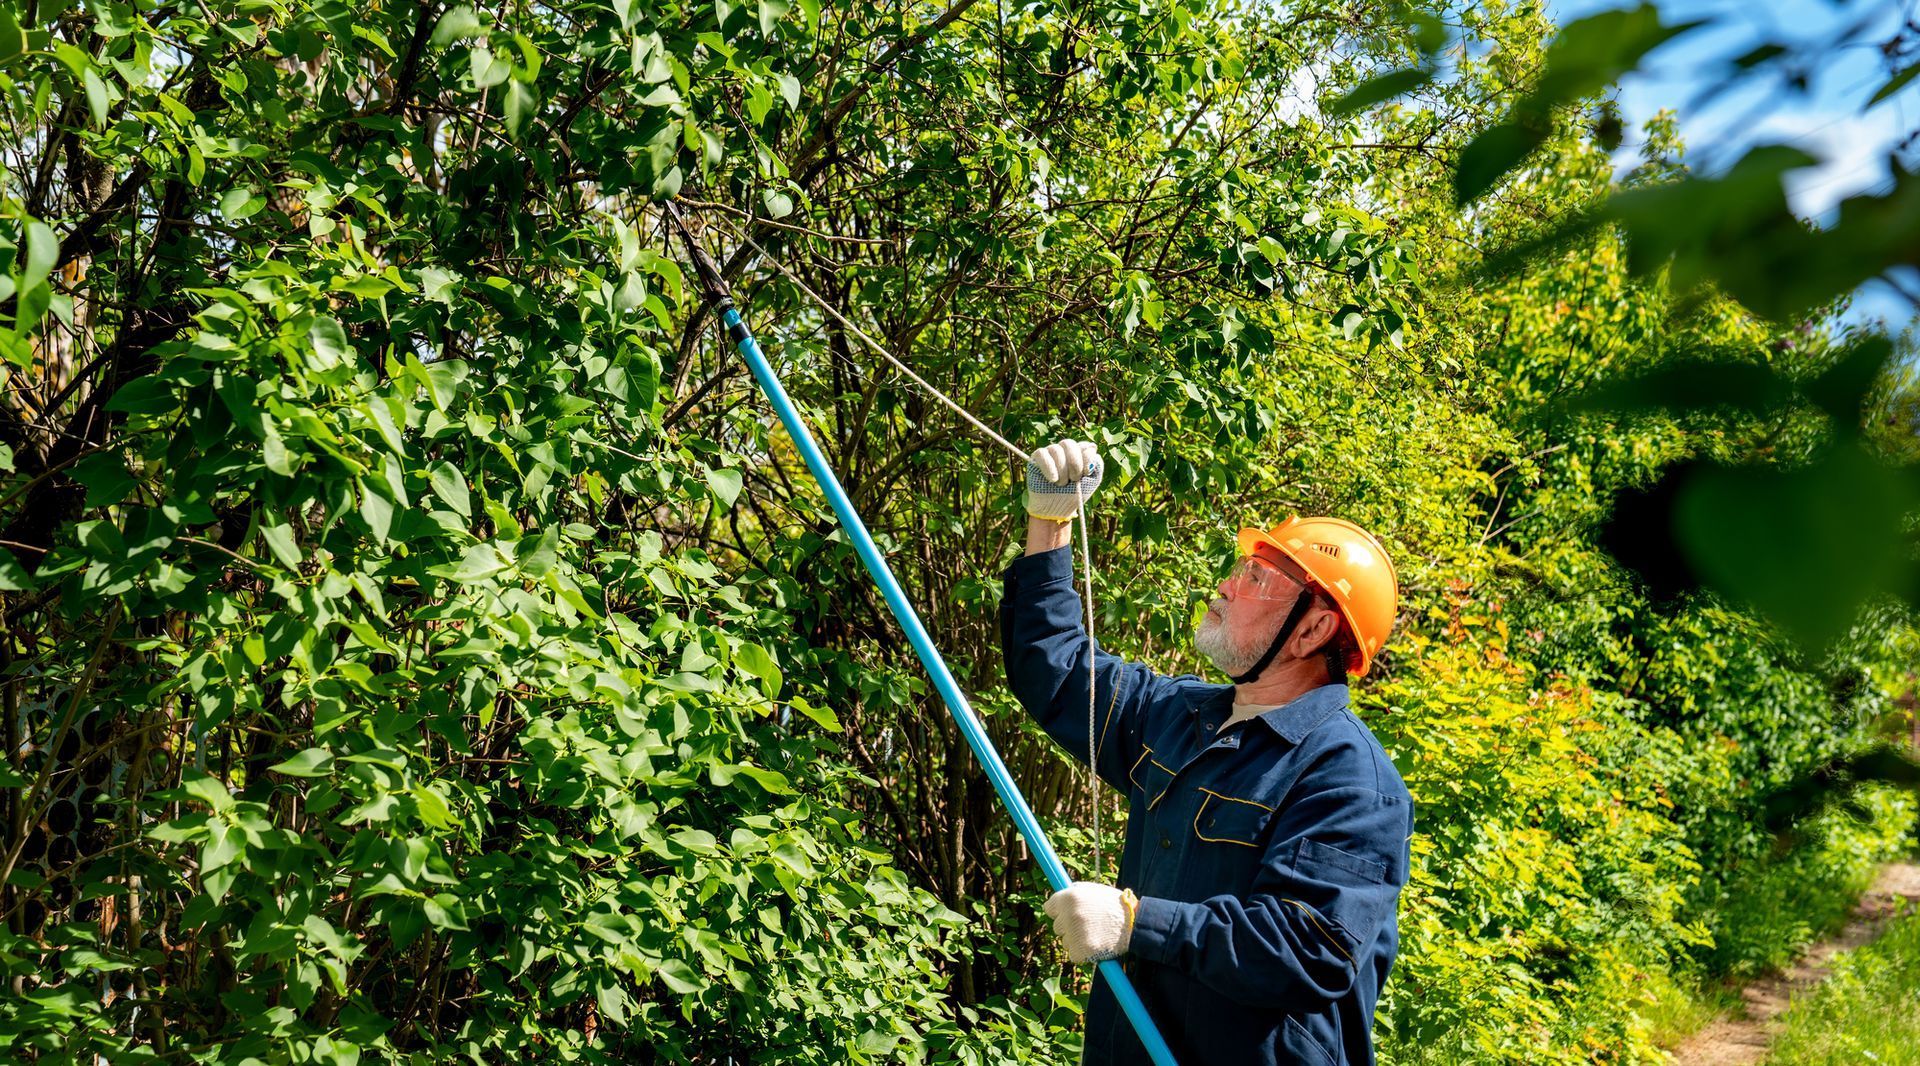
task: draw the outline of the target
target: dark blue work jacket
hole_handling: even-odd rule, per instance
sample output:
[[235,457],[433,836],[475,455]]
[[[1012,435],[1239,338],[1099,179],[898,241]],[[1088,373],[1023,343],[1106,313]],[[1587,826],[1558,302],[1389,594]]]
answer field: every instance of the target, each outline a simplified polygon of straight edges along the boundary
[[[1097,770],[1131,801],[1119,878],[1141,898],[1128,952],[1121,962],[1182,1066],[1372,1064],[1372,1013],[1398,950],[1396,902],[1409,873],[1412,800],[1401,778],[1369,730],[1349,711],[1347,687],[1331,684],[1227,729],[1235,689],[1190,675],[1166,677],[1096,649]],[[1019,559],[1007,569],[1000,623],[1009,684],[1023,706],[1064,749],[1084,762],[1088,752],[1087,640],[1068,547]],[[1084,1063],[1144,1065],[1150,1060],[1103,979],[1096,978],[1087,1017]]]

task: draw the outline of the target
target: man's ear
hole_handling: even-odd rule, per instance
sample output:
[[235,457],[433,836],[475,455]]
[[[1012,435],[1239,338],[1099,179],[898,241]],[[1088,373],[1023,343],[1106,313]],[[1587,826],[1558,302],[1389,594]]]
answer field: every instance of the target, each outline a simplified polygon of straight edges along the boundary
[[1342,620],[1337,611],[1316,605],[1298,627],[1289,642],[1294,646],[1292,650],[1296,658],[1305,659],[1319,654],[1338,634]]

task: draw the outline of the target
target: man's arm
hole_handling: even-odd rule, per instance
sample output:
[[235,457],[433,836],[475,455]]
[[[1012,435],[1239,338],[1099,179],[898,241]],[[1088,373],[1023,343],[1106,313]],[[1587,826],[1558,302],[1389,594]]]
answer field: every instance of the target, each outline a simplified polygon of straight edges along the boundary
[[[1098,772],[1115,789],[1128,790],[1127,770],[1140,751],[1142,721],[1164,697],[1170,682],[1141,664],[1126,662],[1090,643],[1082,621],[1083,602],[1073,582],[1072,553],[1064,548],[1018,558],[1006,570],[1000,612],[1002,648],[1009,688],[1032,719],[1073,758],[1084,764],[1088,757],[1090,712],[1098,731]],[[1090,707],[1088,652],[1092,646],[1096,682]]]
[[[1139,752],[1142,718],[1167,695],[1169,682],[1142,665],[1125,662],[1099,649],[1089,639],[1083,624],[1083,602],[1074,582],[1070,516],[1083,510],[1101,481],[1099,459],[1091,444],[1063,440],[1038,451],[1029,467],[1026,504],[1030,516],[1026,552],[1007,568],[1000,612],[1002,644],[1009,686],[1030,716],[1073,757],[1085,763],[1091,746],[1097,745],[1099,776],[1119,790],[1127,789],[1126,770]],[[1089,702],[1089,651],[1097,679]],[[1090,746],[1089,715],[1098,738]]]
[[1070,522],[1062,522],[1030,515],[1025,555],[1030,556],[1065,547],[1070,551],[1072,544],[1072,526]]

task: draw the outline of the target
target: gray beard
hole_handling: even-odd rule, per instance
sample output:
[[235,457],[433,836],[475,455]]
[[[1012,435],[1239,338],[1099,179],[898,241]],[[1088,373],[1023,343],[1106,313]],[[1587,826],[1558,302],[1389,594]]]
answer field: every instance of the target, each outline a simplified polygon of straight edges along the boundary
[[1231,678],[1244,673],[1256,663],[1265,649],[1265,642],[1246,640],[1236,643],[1216,614],[1203,618],[1194,635],[1194,649],[1208,658],[1215,667]]

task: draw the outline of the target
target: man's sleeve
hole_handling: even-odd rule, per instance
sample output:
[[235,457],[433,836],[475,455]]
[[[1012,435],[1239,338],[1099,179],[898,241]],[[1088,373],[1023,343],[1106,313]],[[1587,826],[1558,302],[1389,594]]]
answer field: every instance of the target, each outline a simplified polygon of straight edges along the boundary
[[[1067,752],[1084,765],[1089,750],[1088,639],[1083,624],[1083,603],[1073,582],[1071,549],[1065,547],[1015,560],[1007,569],[1000,613],[1002,644],[1009,686],[1024,709]],[[1173,682],[1147,668],[1099,650],[1096,643],[1093,717],[1099,734],[1098,771],[1103,780],[1124,793],[1128,787],[1127,770],[1140,751],[1143,718],[1172,694]]]
[[1142,897],[1129,947],[1130,954],[1179,969],[1231,999],[1255,1007],[1295,1006],[1338,999],[1351,991],[1363,956],[1393,912],[1408,871],[1408,844],[1412,828],[1411,801],[1367,788],[1331,787],[1292,797],[1280,812],[1262,870],[1245,899],[1225,894],[1192,903]]

